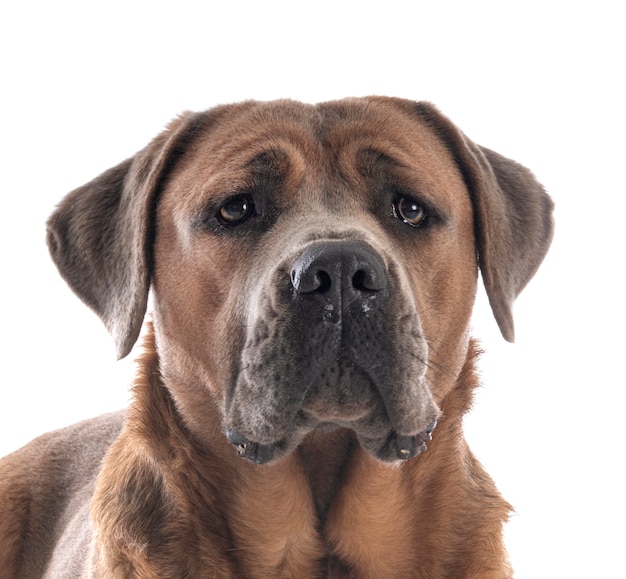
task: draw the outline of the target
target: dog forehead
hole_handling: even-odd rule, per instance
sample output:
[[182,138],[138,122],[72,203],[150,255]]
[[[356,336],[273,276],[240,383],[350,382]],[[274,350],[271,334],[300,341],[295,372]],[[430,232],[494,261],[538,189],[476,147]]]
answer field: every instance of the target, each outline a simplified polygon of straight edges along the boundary
[[292,101],[253,102],[223,107],[217,121],[209,124],[201,134],[196,136],[175,170],[176,176],[182,176],[184,190],[197,190],[201,186],[214,190],[236,190],[250,173],[260,165],[254,161],[264,158],[271,161],[266,170],[290,171],[291,179],[314,179],[317,183],[358,178],[358,172],[374,158],[382,156],[393,161],[404,175],[416,179],[419,189],[451,191],[463,182],[459,169],[446,145],[417,114],[411,114],[410,102],[387,98],[359,98],[328,102],[313,105]]

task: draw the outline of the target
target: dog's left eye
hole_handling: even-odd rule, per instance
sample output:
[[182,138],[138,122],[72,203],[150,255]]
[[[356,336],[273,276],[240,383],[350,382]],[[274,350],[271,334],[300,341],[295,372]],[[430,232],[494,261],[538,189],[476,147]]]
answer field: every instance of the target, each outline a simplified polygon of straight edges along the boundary
[[395,200],[393,206],[393,212],[395,217],[414,227],[422,226],[426,222],[428,215],[424,206],[414,199],[404,196],[402,196]]
[[217,220],[223,225],[228,226],[233,226],[242,223],[255,214],[255,206],[252,198],[248,195],[242,194],[229,199],[221,206],[216,215]]

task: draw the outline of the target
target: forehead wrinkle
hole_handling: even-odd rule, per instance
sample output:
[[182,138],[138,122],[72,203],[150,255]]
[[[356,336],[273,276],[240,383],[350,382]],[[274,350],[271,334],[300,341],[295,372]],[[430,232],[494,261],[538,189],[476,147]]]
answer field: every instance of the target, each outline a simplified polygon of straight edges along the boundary
[[321,139],[329,149],[339,151],[351,146],[356,149],[355,140],[360,144],[360,148],[370,148],[381,152],[409,167],[415,167],[415,162],[432,164],[442,157],[454,162],[446,145],[424,122],[397,109],[378,102],[371,102],[365,105],[347,100],[320,104],[321,118],[319,132]]
[[[447,149],[435,136],[426,133],[424,138],[418,137],[412,140],[403,139],[403,143],[389,141],[385,138],[370,142],[360,147],[355,153],[360,162],[361,170],[373,179],[382,178],[398,181],[398,185],[405,184],[413,187],[422,193],[446,197],[454,192],[458,192],[465,189],[463,177],[457,165]],[[449,162],[441,162],[447,157]]]
[[312,146],[309,139],[303,141],[300,137],[284,131],[265,130],[248,136],[223,135],[218,139],[209,134],[202,144],[187,156],[184,164],[194,171],[187,171],[181,166],[177,174],[188,175],[190,188],[211,190],[216,187],[222,188],[229,183],[237,183],[258,177],[282,176],[290,180],[319,155],[319,150]]

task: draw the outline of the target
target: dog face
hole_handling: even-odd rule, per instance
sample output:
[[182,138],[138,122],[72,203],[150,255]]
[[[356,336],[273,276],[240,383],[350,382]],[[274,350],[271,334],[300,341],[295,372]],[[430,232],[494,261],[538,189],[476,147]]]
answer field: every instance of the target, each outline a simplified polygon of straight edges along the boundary
[[[201,115],[183,117],[135,158],[73,194],[50,220],[50,246],[61,271],[83,299],[98,311],[112,331],[123,354],[133,345],[143,315],[150,283],[154,294],[154,322],[162,374],[183,418],[197,437],[208,441],[219,427],[244,457],[259,463],[277,459],[297,446],[313,428],[353,428],[363,448],[382,461],[408,459],[422,451],[439,415],[438,404],[457,379],[466,351],[479,262],[494,311],[507,339],[512,337],[510,304],[540,263],[550,238],[549,200],[525,169],[471,143],[432,107],[391,99],[376,98],[348,100],[314,106],[285,101],[232,105]],[[79,251],[96,257],[97,267],[80,263]],[[109,282],[98,290],[93,277],[100,271]],[[217,406],[223,423],[208,423]],[[96,226],[90,218],[100,208]]]

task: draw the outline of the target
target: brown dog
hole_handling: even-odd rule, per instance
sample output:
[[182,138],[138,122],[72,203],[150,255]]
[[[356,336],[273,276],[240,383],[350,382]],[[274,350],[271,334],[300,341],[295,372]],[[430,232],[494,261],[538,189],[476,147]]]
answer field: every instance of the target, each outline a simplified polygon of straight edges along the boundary
[[0,573],[2,577],[213,578],[502,578],[511,576],[500,534],[510,509],[466,446],[461,418],[471,405],[477,347],[467,335],[480,267],[493,311],[505,338],[513,340],[511,304],[541,263],[552,236],[551,201],[527,169],[471,142],[431,105],[378,97],[309,105],[289,101],[249,102],[181,116],[140,153],[68,195],[49,221],[49,245],[55,262],[72,289],[99,314],[115,339],[120,357],[128,354],[141,331],[150,288],[154,303],[153,323],[148,325],[131,408],[44,436],[0,462]]

